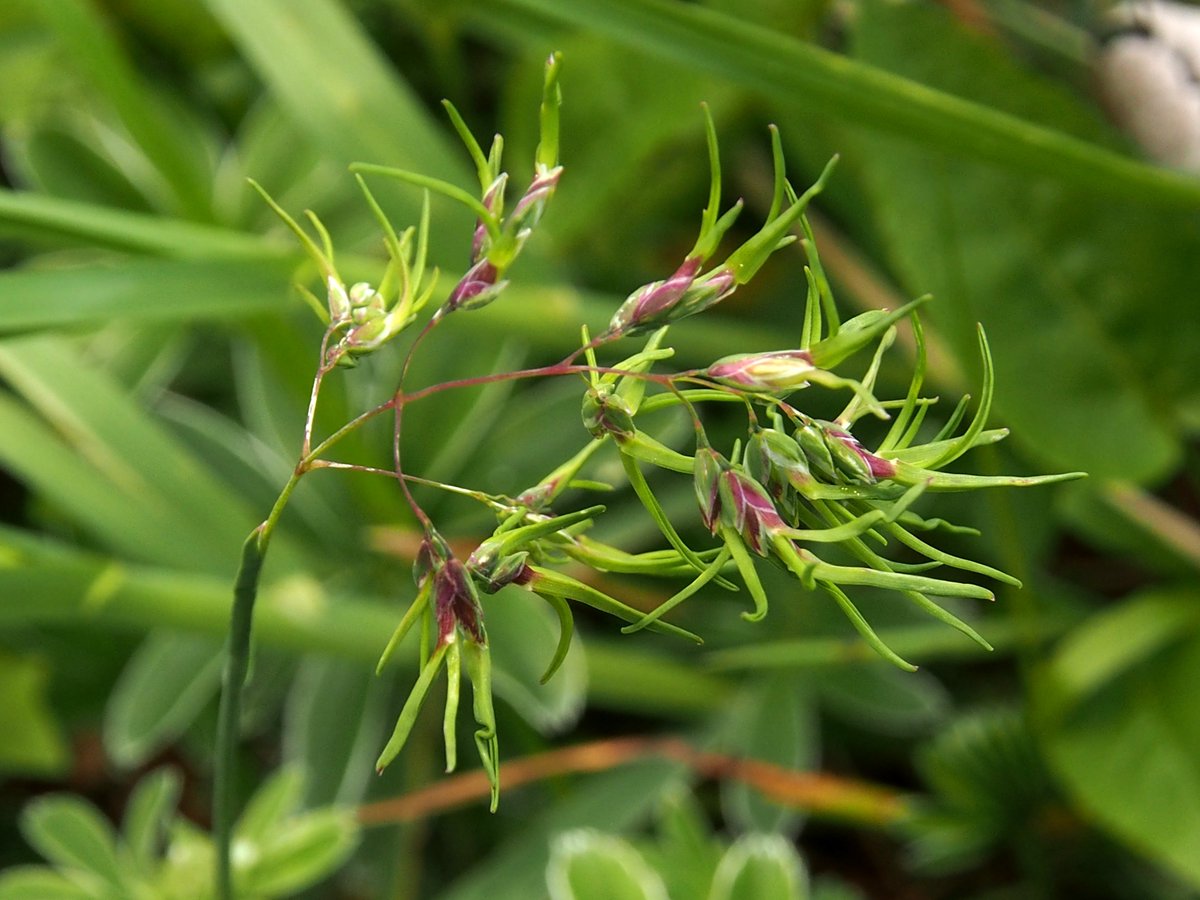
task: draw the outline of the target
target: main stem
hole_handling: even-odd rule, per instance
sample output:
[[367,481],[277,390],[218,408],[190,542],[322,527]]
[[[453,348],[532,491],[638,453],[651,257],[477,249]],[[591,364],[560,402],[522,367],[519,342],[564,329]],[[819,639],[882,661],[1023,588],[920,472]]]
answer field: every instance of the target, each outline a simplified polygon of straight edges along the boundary
[[236,759],[244,683],[248,674],[254,609],[261,570],[273,530],[300,478],[314,467],[323,452],[366,421],[390,409],[396,417],[394,439],[395,473],[418,519],[429,522],[409,491],[400,463],[400,437],[403,408],[408,403],[449,389],[483,385],[499,381],[594,372],[626,374],[674,387],[669,377],[622,371],[616,368],[574,365],[580,349],[556,365],[442,383],[408,395],[400,390],[389,400],[346,423],[315,448],[310,449],[312,423],[321,382],[328,369],[320,368],[315,378],[307,416],[302,457],[266,519],[245,540],[235,585],[218,718],[214,767],[213,824],[218,900],[235,900],[231,854],[237,810],[235,783]]
[[235,584],[224,675],[219,708],[214,766],[214,837],[216,857],[217,896],[222,900],[234,900],[231,858],[233,827],[237,812],[235,790],[236,755],[241,714],[242,689],[248,672],[250,651],[253,610],[267,544],[264,524],[253,531],[244,544]]
[[302,457],[281,492],[267,518],[253,530],[245,542],[235,582],[224,672],[219,707],[214,764],[213,827],[216,861],[217,900],[234,900],[233,878],[231,856],[234,824],[237,814],[235,782],[236,760],[244,683],[248,674],[254,608],[261,571],[271,536],[300,478],[310,470],[323,452],[368,420],[393,407],[390,401],[364,413],[344,425],[310,451],[311,421],[323,372],[319,372],[314,382],[313,400],[310,404]]

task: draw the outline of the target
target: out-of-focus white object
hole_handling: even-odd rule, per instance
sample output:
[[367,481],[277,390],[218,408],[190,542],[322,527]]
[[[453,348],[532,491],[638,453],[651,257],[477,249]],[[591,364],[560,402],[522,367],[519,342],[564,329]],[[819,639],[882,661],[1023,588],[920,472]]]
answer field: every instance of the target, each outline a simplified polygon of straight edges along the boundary
[[1096,61],[1096,77],[1104,101],[1118,125],[1125,129],[1155,161],[1187,170],[1200,171],[1200,8],[1164,0],[1137,0],[1116,5],[1107,16],[1110,35],[1103,43]]

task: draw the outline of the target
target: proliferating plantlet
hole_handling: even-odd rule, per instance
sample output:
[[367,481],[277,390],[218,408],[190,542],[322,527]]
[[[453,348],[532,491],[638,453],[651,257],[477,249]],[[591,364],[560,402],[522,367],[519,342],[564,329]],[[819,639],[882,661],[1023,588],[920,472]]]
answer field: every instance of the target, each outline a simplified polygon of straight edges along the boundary
[[[964,398],[939,434],[918,444],[925,416],[935,400],[922,396],[926,351],[916,312],[927,296],[890,311],[872,310],[841,323],[804,211],[829,178],[836,158],[801,195],[787,182],[778,132],[771,128],[774,174],[772,202],[760,229],[715,265],[710,263],[743,208],[740,200],[722,214],[720,165],[714,123],[705,108],[711,183],[696,243],[672,275],[633,291],[596,338],[584,330],[579,348],[554,365],[463,378],[413,389],[408,383],[409,364],[429,334],[453,314],[477,309],[502,295],[512,267],[550,202],[563,171],[558,160],[559,56],[546,63],[538,145],[530,184],[510,210],[505,203],[510,177],[502,168],[503,140],[497,135],[486,155],[451,104],[445,106],[478,171],[480,196],[426,176],[369,164],[351,167],[383,233],[388,260],[378,286],[344,283],[335,266],[332,240],[315,215],[306,214],[319,243],[269,197],[265,198],[300,240],[322,277],[327,303],[305,294],[327,326],[322,339],[298,463],[270,514],[247,540],[237,583],[219,731],[216,826],[220,883],[229,885],[228,845],[233,813],[228,785],[259,572],[275,525],[299,479],[315,468],[346,469],[389,477],[401,491],[423,533],[413,570],[417,593],[379,660],[380,671],[414,627],[420,637],[420,672],[376,765],[381,770],[400,754],[435,678],[445,669],[447,681],[444,727],[447,770],[457,764],[456,723],[464,666],[472,689],[476,747],[498,802],[499,762],[487,628],[487,596],[511,584],[544,597],[560,621],[560,640],[543,677],[549,679],[565,658],[573,636],[572,600],[624,619],[626,632],[650,629],[699,641],[699,636],[663,620],[665,614],[710,584],[734,592],[744,585],[753,607],[742,615],[753,622],[768,614],[768,597],[757,570],[764,560],[793,575],[803,587],[830,595],[870,647],[900,668],[914,669],[883,643],[846,591],[861,586],[891,589],[987,648],[987,641],[931,597],[993,598],[983,586],[935,577],[929,570],[947,566],[1017,585],[1003,571],[944,552],[917,535],[954,526],[921,517],[911,508],[924,492],[1041,484],[1078,477],[1080,473],[1025,478],[949,474],[940,470],[969,450],[1004,438],[1006,431],[985,428],[994,387],[991,360],[983,330],[979,330],[984,385],[976,413],[960,432],[968,408]],[[406,407],[447,391],[495,382],[582,376],[585,443],[575,455],[515,497],[431,481],[404,468],[404,423]],[[675,351],[664,343],[672,323],[712,308],[750,280],[777,250],[795,241],[797,230],[805,236],[807,297],[798,345],[777,351],[729,355],[702,368],[663,372]],[[415,322],[434,294],[437,275],[426,266],[431,190],[460,202],[477,216],[467,270],[410,344],[394,393],[314,444],[313,425],[322,384],[331,373],[375,352]],[[588,534],[605,507],[593,504],[568,512],[561,502],[566,491],[610,489],[583,476],[595,453],[611,443],[630,486],[661,532],[667,547],[634,554]],[[496,514],[497,526],[465,559],[457,555],[413,494],[413,485],[449,491],[475,499]],[[654,610],[638,610],[562,570],[568,562],[594,570],[687,579],[687,584]],[[691,547],[665,511],[644,473],[644,465],[691,477],[701,523],[717,539],[711,548]],[[394,424],[392,466],[376,468],[339,462],[327,456],[336,443],[368,421],[389,414]],[[907,396],[882,403],[873,393],[882,359],[904,320],[910,321],[918,351]],[[425,199],[418,225],[397,233],[362,176],[393,178],[424,189]],[[692,423],[694,447],[690,455],[655,438],[639,424],[645,415],[680,408]],[[716,448],[706,429],[703,410],[721,402],[745,408],[748,431],[729,448]],[[816,419],[794,404],[792,395],[812,385],[850,395],[844,410],[831,420]],[[885,437],[869,450],[853,432],[865,416],[892,421]],[[600,363],[599,353],[617,340],[646,335],[643,348],[613,363]],[[835,369],[872,345],[875,353],[861,378],[835,373]],[[832,563],[824,549],[834,544],[860,564]],[[923,562],[896,560],[884,553],[895,544]]]

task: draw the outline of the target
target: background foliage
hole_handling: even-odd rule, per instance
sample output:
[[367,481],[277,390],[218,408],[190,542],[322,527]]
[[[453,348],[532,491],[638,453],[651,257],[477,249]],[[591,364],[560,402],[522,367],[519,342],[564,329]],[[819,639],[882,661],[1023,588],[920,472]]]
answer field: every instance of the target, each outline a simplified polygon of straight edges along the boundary
[[[787,841],[796,837],[821,897],[1185,897],[1200,891],[1200,713],[1192,694],[1200,660],[1200,534],[1196,525],[1200,248],[1200,181],[1146,165],[1100,113],[1084,67],[1006,30],[1013,5],[783,2],[632,0],[491,0],[487,2],[18,0],[1,9],[0,322],[0,865],[35,859],[16,831],[17,810],[52,787],[83,793],[117,820],[138,775],[165,761],[181,770],[181,810],[205,825],[219,653],[240,539],[264,514],[295,458],[319,329],[289,285],[301,257],[244,179],[258,179],[288,210],[316,209],[338,240],[346,274],[372,278],[382,247],[345,166],[356,160],[405,167],[469,186],[471,170],[436,102],[450,97],[479,135],[501,130],[517,159],[531,156],[543,57],[564,51],[563,183],[504,300],[441,331],[413,382],[561,358],[583,321],[600,328],[629,289],[670,272],[692,238],[707,182],[699,101],[710,103],[723,144],[727,194],[763,211],[771,202],[766,122],[778,123],[796,185],[808,184],[833,151],[843,158],[818,207],[818,241],[845,306],[890,305],[931,290],[935,384],[951,397],[975,383],[974,321],[985,323],[998,368],[994,419],[1015,433],[1002,450],[977,451],[977,471],[1090,470],[1092,479],[1060,488],[937,500],[947,516],[982,528],[969,552],[1024,579],[989,609],[956,608],[998,647],[992,655],[880,598],[869,611],[891,646],[923,667],[907,676],[870,657],[838,614],[779,579],[768,628],[752,628],[716,596],[692,601],[682,620],[708,638],[705,648],[583,621],[584,640],[548,687],[535,683],[556,636],[544,610],[517,596],[488,607],[506,760],[527,757],[536,777],[552,771],[541,751],[586,740],[608,741],[594,770],[508,790],[496,816],[484,813],[483,795],[377,810],[356,855],[320,896],[516,898],[624,872],[631,896],[703,896],[715,874],[735,897],[756,877],[799,891]],[[438,723],[423,718],[401,763],[377,780],[370,768],[414,671],[376,680],[371,668],[412,590],[407,566],[416,541],[397,494],[361,477],[308,478],[287,512],[265,579],[242,765],[246,795],[284,762],[304,772],[301,806],[369,804],[439,780]],[[530,484],[579,445],[576,384],[454,394],[409,413],[413,471],[499,492]],[[801,262],[783,259],[709,320],[678,326],[698,366],[730,352],[774,348],[800,325]],[[395,381],[394,363],[373,359],[326,392],[330,424],[372,403]],[[471,222],[435,204],[431,253],[447,273],[461,272]],[[627,496],[608,503],[624,545],[651,544],[655,534]],[[486,527],[472,507],[446,501],[436,513],[466,540]],[[415,221],[418,196],[378,186],[395,222]],[[684,736],[691,751],[651,740],[617,754],[609,739],[626,734]],[[367,431],[353,453],[373,460],[388,435]],[[730,770],[695,749],[774,765]],[[607,587],[632,601],[659,587],[622,581]],[[823,795],[795,772],[835,775]],[[690,485],[661,485],[685,509]]]

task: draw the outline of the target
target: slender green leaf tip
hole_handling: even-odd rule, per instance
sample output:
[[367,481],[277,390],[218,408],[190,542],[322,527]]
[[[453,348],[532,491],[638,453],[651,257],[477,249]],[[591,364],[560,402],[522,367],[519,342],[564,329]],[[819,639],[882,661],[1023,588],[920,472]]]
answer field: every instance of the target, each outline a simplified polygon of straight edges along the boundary
[[[271,196],[256,180],[247,178],[247,182],[262,198],[279,218],[284,222],[297,238],[318,267],[324,280],[338,275],[333,266],[332,259],[322,252],[304,230]],[[328,236],[321,227],[322,235],[328,247]],[[312,220],[316,220],[316,216],[310,210],[307,214]]]
[[535,153],[535,165],[539,171],[545,171],[557,166],[559,159],[559,139],[560,111],[562,99],[559,83],[562,60],[562,53],[556,50],[549,57],[546,63],[542,98],[539,112],[540,118],[540,141]]

